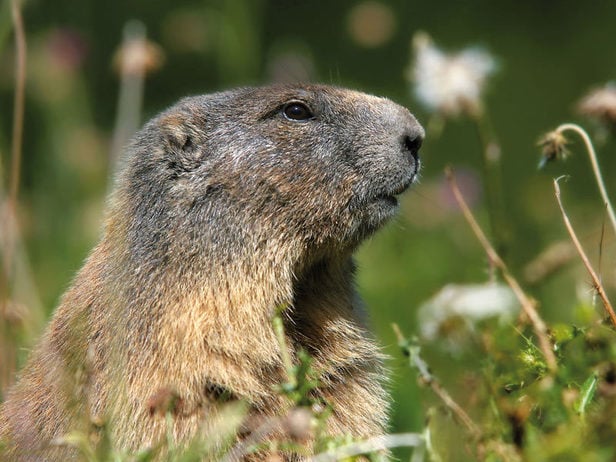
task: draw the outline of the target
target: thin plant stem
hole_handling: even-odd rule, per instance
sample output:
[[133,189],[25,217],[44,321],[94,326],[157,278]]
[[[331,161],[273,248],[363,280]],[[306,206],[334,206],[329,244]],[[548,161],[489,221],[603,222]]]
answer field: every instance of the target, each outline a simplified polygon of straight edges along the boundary
[[486,196],[488,215],[492,238],[495,244],[496,249],[502,254],[507,250],[508,237],[505,217],[503,211],[505,210],[502,186],[501,159],[500,147],[495,140],[490,127],[489,121],[483,110],[477,110],[469,112],[472,120],[473,120],[480,143],[482,147],[482,171],[483,181],[486,191]]
[[112,181],[117,170],[121,154],[130,139],[138,129],[140,122],[146,70],[144,64],[135,65],[135,56],[130,60],[124,56],[130,48],[140,47],[141,53],[145,54],[146,40],[146,28],[142,22],[134,20],[126,23],[124,27],[120,62],[120,82],[115,125],[112,138],[110,169],[110,181]]
[[230,449],[222,461],[223,462],[234,462],[240,460],[245,456],[250,454],[253,450],[255,445],[264,441],[272,434],[281,429],[282,425],[281,418],[275,416],[266,418],[266,420],[245,439],[238,442]]
[[536,302],[527,296],[517,281],[511,274],[507,266],[490,243],[469,208],[458,186],[451,168],[446,168],[445,173],[456,200],[466,220],[485,251],[491,263],[497,267],[501,272],[504,279],[511,288],[528,318],[538,339],[540,348],[546,361],[547,368],[553,374],[557,368],[557,363],[548,334],[547,326],[536,310]]
[[16,236],[16,215],[21,165],[25,95],[26,61],[26,42],[23,21],[19,4],[19,0],[11,0],[11,12],[15,36],[15,69],[15,88],[13,114],[13,122],[9,194],[4,209],[0,209],[2,217],[4,238],[3,261],[0,270],[0,344],[2,348],[2,353],[0,357],[0,395],[11,382],[11,376],[16,366],[16,353],[13,338],[14,334],[10,331],[8,318],[13,279],[15,274],[14,259]]
[[5,236],[3,253],[4,257],[0,286],[0,303],[4,312],[9,295],[13,263],[14,240],[12,223],[16,216],[17,200],[21,171],[23,129],[25,94],[26,62],[26,41],[19,0],[11,0],[11,11],[15,37],[15,87],[13,111],[13,120],[9,193],[4,213],[3,221],[4,227],[3,232]]
[[438,380],[431,374],[426,363],[419,356],[419,347],[409,346],[398,325],[393,322],[392,327],[397,338],[399,345],[403,348],[410,358],[411,363],[414,368],[418,370],[421,381],[431,389],[462,423],[473,437],[478,440],[481,435],[481,430],[466,412],[451,396],[440,384]]
[[614,232],[616,233],[616,215],[613,207],[607,193],[603,180],[599,164],[598,163],[596,153],[591,140],[587,133],[583,128],[576,124],[570,123],[566,123],[557,127],[556,131],[561,133],[567,131],[572,131],[578,134],[582,139],[586,147],[599,190],[611,221]]
[[593,286],[602,301],[604,307],[612,323],[616,328],[616,314],[609,300],[601,282],[600,279],[594,270],[576,234],[566,213],[561,199],[560,188],[558,183],[562,176],[554,180],[555,195],[562,214],[565,225],[573,243],[578,252],[583,263],[592,279]]
[[13,121],[12,144],[12,154],[9,197],[9,202],[11,209],[15,210],[19,187],[21,166],[23,130],[25,91],[26,67],[26,42],[23,21],[19,4],[19,0],[12,0],[12,17],[14,22],[16,54],[16,68]]

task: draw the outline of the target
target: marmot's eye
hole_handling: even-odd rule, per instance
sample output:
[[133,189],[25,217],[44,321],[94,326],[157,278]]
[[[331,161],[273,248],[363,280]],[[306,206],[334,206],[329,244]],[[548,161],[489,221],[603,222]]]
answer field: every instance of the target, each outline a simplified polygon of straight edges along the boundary
[[286,118],[290,120],[300,121],[312,119],[314,116],[311,110],[304,103],[300,102],[291,102],[286,104],[283,108],[283,113]]

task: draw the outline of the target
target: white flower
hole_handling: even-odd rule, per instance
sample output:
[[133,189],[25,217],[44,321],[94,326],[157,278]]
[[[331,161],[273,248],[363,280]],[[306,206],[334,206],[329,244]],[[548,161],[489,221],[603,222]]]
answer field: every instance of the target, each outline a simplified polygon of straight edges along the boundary
[[496,62],[489,53],[477,47],[465,49],[455,54],[447,54],[435,46],[428,35],[424,33],[417,33],[413,40],[415,51],[415,62],[411,70],[410,76],[414,85],[414,92],[418,100],[430,110],[452,116],[458,115],[463,112],[472,112],[479,109],[481,94],[487,78],[491,74],[496,70]]
[[513,292],[508,286],[496,283],[462,285],[450,284],[441,289],[438,293],[419,308],[418,315],[422,337],[432,341],[442,336],[451,344],[459,343],[459,337],[473,330],[475,323],[488,318],[497,318],[502,322],[512,319],[519,312],[520,306]]

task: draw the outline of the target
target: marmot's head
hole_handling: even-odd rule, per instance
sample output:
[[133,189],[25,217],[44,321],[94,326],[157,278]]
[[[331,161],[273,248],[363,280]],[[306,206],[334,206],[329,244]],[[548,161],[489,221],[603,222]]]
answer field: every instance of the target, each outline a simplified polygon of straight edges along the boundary
[[274,242],[293,241],[304,249],[318,254],[352,249],[364,238],[380,227],[397,210],[397,197],[416,179],[419,168],[418,152],[424,135],[423,129],[408,110],[388,100],[349,90],[319,85],[246,88],[184,99],[147,124],[134,141],[126,168],[119,181],[121,204],[131,221],[129,239],[142,251],[156,249],[159,256],[173,241],[182,240],[185,249],[197,253],[203,248],[233,258],[243,244],[254,247]]

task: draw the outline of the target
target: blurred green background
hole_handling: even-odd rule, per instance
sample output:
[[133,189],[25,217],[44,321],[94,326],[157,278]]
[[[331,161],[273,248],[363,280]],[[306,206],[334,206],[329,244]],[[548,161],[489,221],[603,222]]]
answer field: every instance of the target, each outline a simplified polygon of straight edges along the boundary
[[[388,97],[408,107],[426,125],[433,117],[415,101],[406,72],[412,62],[411,39],[418,30],[428,32],[439,47],[454,51],[469,45],[480,45],[497,59],[498,70],[488,83],[484,107],[501,148],[505,212],[510,237],[505,253],[516,275],[548,245],[567,237],[553,195],[551,178],[567,172],[572,177],[563,186],[565,203],[592,258],[597,259],[604,215],[581,143],[571,143],[572,158],[539,173],[537,139],[564,121],[577,120],[597,134],[596,127],[575,113],[575,103],[590,89],[615,79],[616,2],[597,0],[593,2],[538,0],[470,0],[462,2],[383,0],[376,2],[341,0],[333,2],[277,0],[186,1],[163,2],[127,0],[32,0],[23,4],[28,43],[28,67],[23,172],[19,208],[19,220],[36,290],[45,312],[50,313],[100,233],[109,174],[111,142],[118,104],[119,78],[113,64],[127,22],[136,19],[146,25],[148,38],[159,47],[161,62],[146,78],[142,122],[182,97],[239,85],[303,79],[345,86]],[[481,147],[473,120],[462,117],[447,120],[439,134],[429,135],[422,150],[424,168],[421,183],[403,199],[400,217],[363,246],[359,254],[359,288],[369,307],[375,332],[392,358],[393,431],[420,431],[429,393],[420,390],[399,355],[390,325],[396,321],[407,334],[417,332],[416,308],[447,283],[484,282],[487,278],[486,258],[449,197],[442,172],[447,163],[464,173],[467,193],[484,227],[488,224],[480,179]],[[579,298],[590,294],[589,284],[576,259],[539,286],[527,285],[547,319],[567,321]],[[14,54],[8,0],[1,5],[0,34],[0,151],[6,185],[9,160],[14,82]],[[608,133],[597,146],[609,190],[616,195],[616,144]],[[615,293],[614,236],[606,232],[602,269],[607,290]],[[464,375],[464,362],[443,354],[432,363],[436,373]]]

